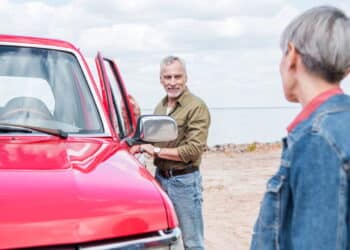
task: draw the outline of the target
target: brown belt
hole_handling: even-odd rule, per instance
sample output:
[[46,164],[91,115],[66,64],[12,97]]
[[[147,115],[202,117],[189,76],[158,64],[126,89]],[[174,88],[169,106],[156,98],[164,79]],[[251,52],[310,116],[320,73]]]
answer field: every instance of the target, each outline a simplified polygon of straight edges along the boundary
[[167,178],[167,179],[172,177],[173,176],[183,175],[195,172],[199,170],[200,169],[196,166],[190,166],[183,169],[173,169],[163,170],[159,169],[158,172],[162,177]]

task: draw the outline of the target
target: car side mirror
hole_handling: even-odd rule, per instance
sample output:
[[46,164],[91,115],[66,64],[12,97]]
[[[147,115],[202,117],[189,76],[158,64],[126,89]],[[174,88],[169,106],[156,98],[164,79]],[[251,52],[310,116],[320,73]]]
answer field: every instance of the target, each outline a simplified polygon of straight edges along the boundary
[[135,133],[133,137],[126,140],[129,146],[137,144],[148,143],[161,142],[170,141],[176,139],[178,134],[176,121],[172,118],[168,116],[160,115],[141,115],[138,119],[136,128]]

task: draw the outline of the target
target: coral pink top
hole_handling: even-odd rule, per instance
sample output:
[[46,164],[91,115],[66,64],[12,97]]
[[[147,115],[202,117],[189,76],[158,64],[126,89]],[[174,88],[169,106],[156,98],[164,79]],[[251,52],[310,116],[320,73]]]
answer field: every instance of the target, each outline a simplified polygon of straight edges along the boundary
[[287,128],[288,133],[289,133],[301,122],[309,118],[309,117],[317,108],[331,97],[335,95],[342,94],[343,94],[343,90],[339,87],[336,87],[329,90],[323,92],[311,100],[302,110]]

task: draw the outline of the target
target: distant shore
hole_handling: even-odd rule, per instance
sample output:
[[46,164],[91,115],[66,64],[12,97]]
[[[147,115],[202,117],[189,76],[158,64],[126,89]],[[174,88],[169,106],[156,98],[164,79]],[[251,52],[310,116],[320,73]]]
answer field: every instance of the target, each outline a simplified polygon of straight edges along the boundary
[[281,142],[277,141],[279,142],[267,142],[265,143],[257,142],[242,144],[236,144],[232,143],[209,146],[206,151],[213,152],[228,152],[226,153],[233,152],[239,153],[246,152],[265,151],[269,150],[280,149],[281,147]]

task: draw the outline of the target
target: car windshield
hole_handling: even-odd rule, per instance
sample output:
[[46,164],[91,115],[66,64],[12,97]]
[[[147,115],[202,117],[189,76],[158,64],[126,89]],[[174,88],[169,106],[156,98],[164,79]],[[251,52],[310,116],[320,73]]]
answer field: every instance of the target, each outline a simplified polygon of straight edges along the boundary
[[102,133],[103,129],[99,115],[93,98],[77,58],[72,53],[50,49],[9,46],[0,46],[0,123],[6,123],[24,125],[60,130],[70,134]]

